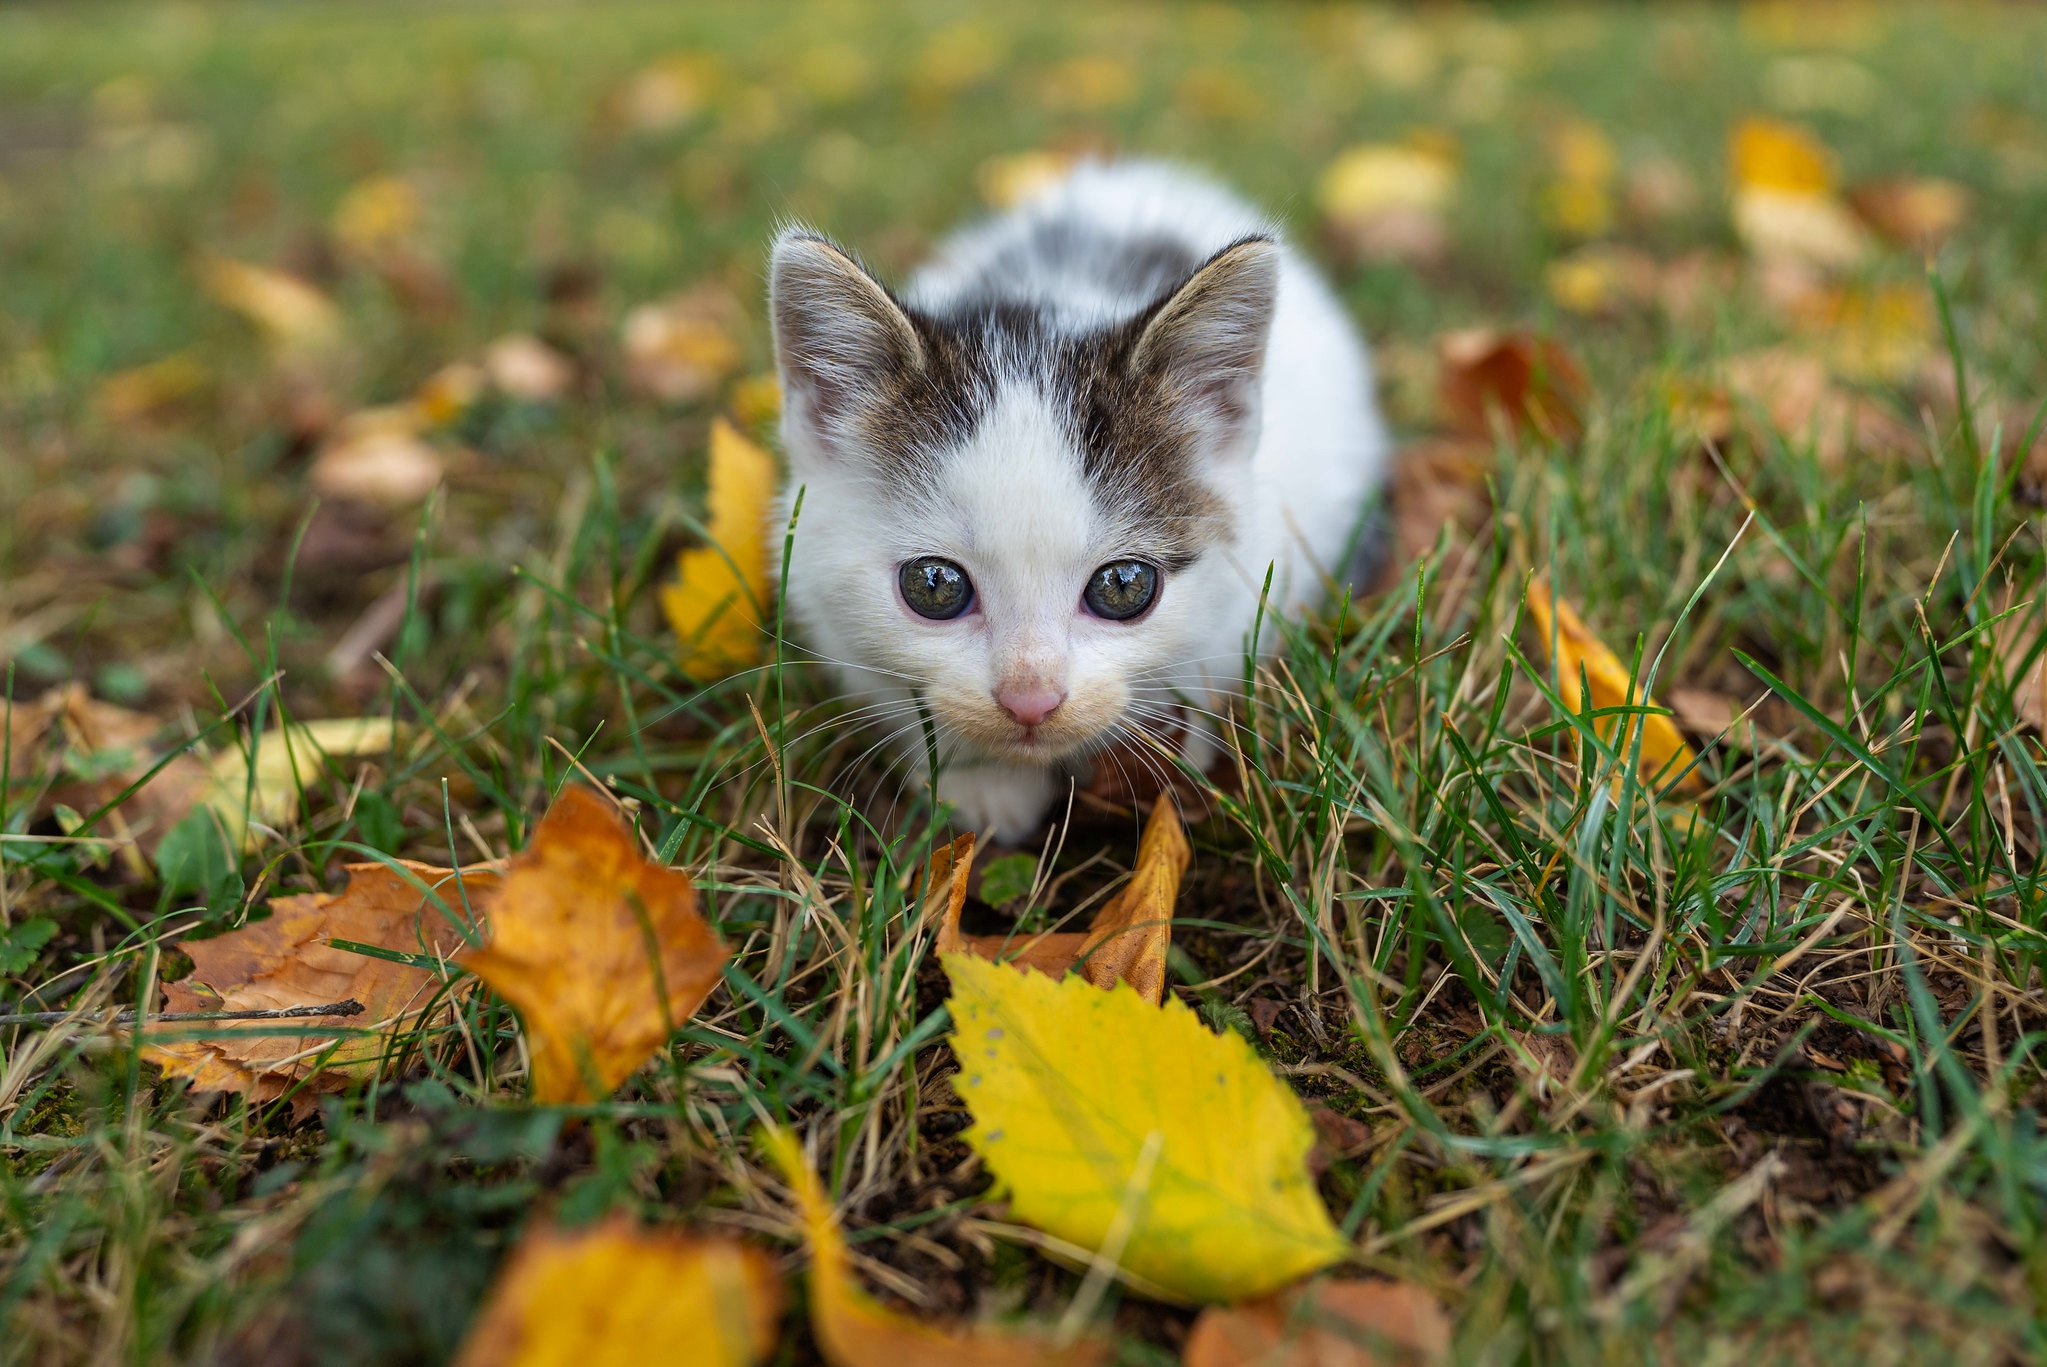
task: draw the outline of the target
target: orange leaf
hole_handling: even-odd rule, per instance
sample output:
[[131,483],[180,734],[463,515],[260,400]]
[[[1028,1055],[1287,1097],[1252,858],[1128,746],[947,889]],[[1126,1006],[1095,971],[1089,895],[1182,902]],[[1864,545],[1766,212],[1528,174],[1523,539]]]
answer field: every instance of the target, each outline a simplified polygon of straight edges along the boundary
[[784,1293],[770,1259],[759,1250],[730,1240],[637,1228],[628,1217],[617,1216],[587,1231],[565,1231],[543,1226],[528,1233],[505,1262],[455,1361],[457,1367],[626,1367],[661,1360],[713,1367],[747,1367],[762,1360],[773,1347]]
[[763,1132],[763,1146],[792,1188],[812,1254],[809,1303],[813,1332],[826,1359],[835,1367],[1082,1367],[1108,1360],[1108,1346],[1087,1337],[1062,1345],[1044,1335],[980,1325],[953,1330],[913,1320],[876,1302],[855,1280],[838,1222],[818,1178],[803,1157],[791,1132],[771,1127]]
[[[269,918],[219,936],[178,943],[194,964],[190,976],[164,985],[167,1011],[279,1010],[354,999],[365,1007],[362,1016],[204,1026],[204,1036],[145,1042],[143,1057],[162,1066],[166,1076],[191,1078],[194,1091],[241,1091],[260,1103],[294,1092],[308,1108],[311,1093],[340,1090],[351,1080],[372,1076],[401,1032],[416,1026],[441,990],[446,978],[427,969],[338,948],[331,941],[346,940],[409,954],[450,956],[464,941],[454,921],[499,886],[496,870],[474,868],[457,871],[406,861],[349,865],[343,891],[274,897]],[[373,1033],[337,1037],[335,1024]],[[173,1036],[197,1030],[165,1027]]]
[[[1631,688],[1628,670],[1605,644],[1591,633],[1570,603],[1555,596],[1545,577],[1535,575],[1528,584],[1524,600],[1545,654],[1554,648],[1558,691],[1567,708],[1576,713],[1584,711],[1588,687],[1593,710],[1657,703],[1636,687]],[[1696,756],[1668,715],[1642,715],[1639,770],[1651,784],[1670,784],[1687,793],[1704,792],[1704,778],[1693,765]],[[1623,756],[1631,746],[1634,718],[1607,717],[1596,718],[1594,730]]]
[[532,1055],[534,1101],[552,1104],[602,1099],[638,1068],[696,1011],[719,980],[728,950],[697,911],[695,890],[687,874],[652,864],[642,856],[632,833],[596,793],[573,785],[565,789],[536,831],[530,848],[512,860],[489,910],[490,941],[459,960],[521,1012]]
[[1413,1283],[1373,1280],[1329,1280],[1233,1306],[1207,1308],[1196,1322],[1183,1354],[1184,1367],[1374,1367],[1440,1361],[1447,1355],[1451,1335],[1448,1321],[1435,1297]]
[[1858,216],[1881,236],[1900,246],[1928,252],[1938,247],[1966,222],[1971,205],[1970,191],[1954,181],[1928,177],[1899,177],[1864,183],[1849,190],[1849,202]]
[[1033,936],[964,934],[958,929],[974,853],[974,835],[963,835],[933,853],[926,882],[925,919],[937,923],[936,952],[962,952],[1059,977],[1072,970],[1107,991],[1123,980],[1155,1004],[1163,1000],[1174,901],[1191,853],[1176,805],[1162,796],[1145,827],[1132,880],[1098,911],[1087,932],[1047,932]]
[[1470,436],[1490,437],[1496,411],[1518,432],[1565,442],[1575,440],[1583,431],[1582,409],[1589,390],[1582,370],[1558,342],[1529,334],[1478,328],[1449,333],[1437,340],[1440,360],[1439,401],[1445,418],[1453,430]]

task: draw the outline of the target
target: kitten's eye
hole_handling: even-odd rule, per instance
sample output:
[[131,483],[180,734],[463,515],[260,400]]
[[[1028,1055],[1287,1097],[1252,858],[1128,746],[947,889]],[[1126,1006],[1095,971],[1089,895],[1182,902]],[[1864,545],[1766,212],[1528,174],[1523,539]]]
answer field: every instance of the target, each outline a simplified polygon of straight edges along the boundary
[[1156,599],[1159,585],[1159,570],[1145,562],[1134,560],[1122,560],[1103,565],[1093,574],[1083,596],[1086,607],[1097,616],[1116,621],[1130,620],[1144,613]]
[[973,602],[973,586],[965,571],[954,562],[934,557],[924,557],[904,563],[899,572],[899,585],[904,601],[920,616],[935,620],[951,619],[963,613]]

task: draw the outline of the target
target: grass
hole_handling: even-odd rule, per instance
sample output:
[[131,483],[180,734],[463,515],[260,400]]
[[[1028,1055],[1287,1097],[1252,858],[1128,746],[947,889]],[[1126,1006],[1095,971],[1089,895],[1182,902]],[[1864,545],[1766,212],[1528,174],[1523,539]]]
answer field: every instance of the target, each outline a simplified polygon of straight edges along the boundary
[[[0,1299],[9,1361],[397,1363],[446,1359],[505,1248],[538,1210],[572,1223],[615,1210],[797,1243],[746,1133],[766,1113],[813,1135],[872,1286],[925,1314],[1061,1313],[1078,1279],[1001,1235],[949,1084],[942,985],[908,899],[939,822],[798,666],[702,688],[678,675],[654,595],[700,507],[704,432],[718,402],[662,406],[620,384],[616,321],[633,304],[706,280],[738,297],[744,369],[765,370],[760,244],[782,215],[810,218],[896,271],[975,204],[975,171],[990,154],[1089,140],[1208,162],[1313,236],[1312,185],[1344,145],[1448,126],[1463,158],[1448,266],[1353,270],[1342,286],[1377,346],[1394,421],[1429,428],[1428,339],[1445,328],[1509,321],[1552,328],[1585,359],[1596,388],[1582,445],[1503,444],[1487,519],[1336,619],[1286,624],[1286,649],[1245,688],[1231,769],[1209,785],[1172,966],[1212,1026],[1245,1032],[1302,1094],[1369,1127],[1320,1179],[1364,1266],[1441,1292],[1467,1362],[2023,1362],[2047,1357],[2047,1136],[2041,1135],[2047,757],[1995,661],[1999,613],[2038,590],[2044,545],[2010,459],[1914,378],[1873,387],[1913,440],[1832,462],[1796,430],[1701,452],[1672,414],[1669,382],[1783,330],[1748,287],[1681,323],[1651,311],[1584,321],[1546,302],[1542,267],[1567,246],[1535,213],[1547,123],[1571,112],[1606,126],[1629,161],[1662,155],[1717,185],[1727,127],[1798,87],[1785,58],[1855,63],[1877,98],[1804,112],[1854,178],[1908,171],[1956,177],[1978,196],[1970,223],[1937,261],[1961,391],[2040,398],[2047,229],[2047,21],[2023,8],[1348,10],[1106,4],[955,8],[810,5],[12,7],[0,12],[0,636],[15,705],[72,679],[220,749],[283,718],[388,714],[421,738],[311,784],[305,823],[239,866],[134,867],[31,782],[4,794],[0,915],[55,926],[10,978],[10,1008],[144,1006],[182,967],[174,940],[230,927],[369,854],[466,861],[516,850],[563,781],[593,775],[633,802],[664,856],[695,871],[736,960],[703,1014],[611,1102],[575,1114],[528,1106],[515,1022],[480,993],[374,1083],[295,1124],[291,1108],[196,1099],[100,1031],[8,1027],[0,1085]],[[306,412],[394,401],[440,366],[515,328],[541,332],[577,359],[588,382],[563,404],[486,403],[463,420],[456,473],[422,513],[341,515],[307,490]],[[1558,693],[1518,609],[1526,573],[1543,570],[1661,696],[1685,686],[1756,704],[1755,726],[1702,737],[1709,794],[1688,826]],[[313,372],[280,359],[199,287],[201,253],[291,264],[341,301],[347,341]],[[334,252],[325,225],[351,184],[389,172],[424,187],[420,248],[455,302],[423,303]],[[1082,803],[1030,914],[1082,918],[1135,851],[1136,814]],[[633,132],[618,112],[632,73],[669,51],[698,53],[707,108],[668,132]],[[1169,1363],[1190,1316],[1112,1292],[1102,1312],[1128,1363]],[[105,377],[178,354],[200,377],[143,423],[109,416]],[[1734,249],[1713,191],[1692,210],[1623,233],[1663,257]],[[404,603],[381,669],[330,675],[333,643],[386,592]],[[793,1318],[779,1360],[816,1360]]]

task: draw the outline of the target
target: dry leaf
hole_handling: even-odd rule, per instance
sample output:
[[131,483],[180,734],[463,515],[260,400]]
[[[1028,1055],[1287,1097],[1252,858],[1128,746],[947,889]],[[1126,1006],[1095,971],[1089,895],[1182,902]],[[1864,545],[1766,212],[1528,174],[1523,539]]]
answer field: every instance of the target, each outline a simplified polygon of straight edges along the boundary
[[768,521],[775,492],[776,470],[772,458],[722,417],[712,424],[709,457],[707,536],[712,544],[683,551],[678,558],[678,580],[661,588],[662,609],[682,645],[681,669],[693,678],[722,678],[759,660],[764,642],[758,615],[769,596]]
[[1828,269],[1850,266],[1867,256],[1872,242],[1860,223],[1836,195],[1833,157],[1821,143],[1802,127],[1766,118],[1743,119],[1729,138],[1732,213],[1736,230],[1751,253],[1763,259],[1782,259]]
[[717,65],[711,56],[686,51],[664,55],[633,75],[617,97],[617,112],[629,127],[642,132],[665,132],[689,122],[705,105],[717,82]]
[[247,852],[257,847],[257,832],[283,833],[296,823],[302,791],[328,771],[330,760],[384,754],[405,738],[409,729],[384,717],[324,719],[265,732],[255,746],[253,765],[247,752],[231,746],[213,757],[204,801],[218,816],[229,842]]
[[1821,467],[1838,470],[1850,449],[1871,453],[1907,451],[1918,437],[1873,399],[1852,392],[1833,381],[1819,357],[1777,346],[1726,358],[1719,367],[1720,389],[1727,403],[1721,428],[1703,433],[1715,440],[1724,439],[1736,414],[1762,424],[1790,442],[1811,441]]
[[490,378],[482,366],[466,361],[456,361],[434,372],[414,394],[411,404],[423,426],[444,426],[455,421],[470,409],[481,395]]
[[[1567,709],[1576,715],[1587,709],[1586,690],[1590,690],[1590,707],[1594,710],[1641,705],[1656,707],[1657,703],[1631,684],[1627,667],[1586,626],[1570,603],[1554,595],[1545,577],[1537,575],[1530,580],[1524,596],[1529,615],[1544,654],[1554,653],[1558,693]],[[1641,714],[1639,772],[1653,786],[1674,785],[1674,791],[1695,795],[1705,790],[1705,779],[1695,764],[1696,756],[1667,714]],[[1594,731],[1624,758],[1631,748],[1636,717],[1608,716],[1595,719]]]
[[1013,1217],[1091,1255],[1121,1237],[1117,1265],[1145,1294],[1188,1301],[1226,1301],[1266,1293],[1343,1257],[1349,1247],[1332,1224],[1306,1168],[1315,1133],[1299,1101],[1236,1033],[1212,1034],[1177,997],[1156,1008],[1133,990],[1100,991],[1081,980],[1014,971],[969,954],[950,953],[941,960],[952,983],[953,1048],[961,1069],[954,1082],[975,1119],[966,1137],[1008,1192]]
[[402,510],[423,502],[444,479],[446,465],[440,453],[416,433],[426,411],[415,405],[401,405],[361,411],[342,421],[317,454],[308,473],[313,488],[324,497],[349,500],[391,510]]
[[1930,298],[1923,286],[1895,284],[1871,287],[1825,288],[1809,291],[1792,302],[1788,311],[1794,326],[1811,337],[1831,370],[1843,379],[1899,382],[1911,376],[1934,351],[1935,318]]
[[201,282],[214,299],[260,326],[283,351],[299,354],[316,353],[330,348],[341,336],[340,314],[330,299],[313,285],[288,273],[215,256],[203,262],[199,271]]
[[704,286],[662,302],[638,306],[625,317],[622,336],[628,382],[642,393],[667,403],[688,403],[706,397],[739,368],[743,357],[733,334],[740,310],[729,294],[715,286]]
[[1324,171],[1316,192],[1325,232],[1340,255],[1350,260],[1386,260],[1425,264],[1440,259],[1449,248],[1445,215],[1457,189],[1458,167],[1454,153],[1444,138],[1423,136],[1408,144],[1364,144],[1348,148]]
[[2013,709],[2016,715],[2043,737],[2047,737],[2047,644],[2029,668],[2024,667],[2026,658],[2047,631],[2039,602],[2034,602],[2029,610],[2022,610],[2000,626],[1996,634],[1997,653],[2011,685]]
[[1126,981],[1149,1002],[1160,1003],[1165,993],[1166,960],[1177,891],[1191,854],[1177,806],[1164,796],[1155,805],[1142,837],[1132,880],[1099,910],[1087,932],[1047,932],[1035,936],[962,934],[958,928],[974,853],[974,836],[970,833],[933,852],[926,883],[925,918],[938,926],[934,947],[938,953],[964,952],[997,962],[1008,962],[1056,977],[1075,970],[1088,982],[1106,990]]
[[1377,1280],[1326,1280],[1253,1302],[1204,1310],[1191,1331],[1182,1359],[1185,1367],[1400,1367],[1443,1360],[1449,1349],[1452,1328],[1436,1297],[1414,1283]]
[[[356,1000],[366,1009],[359,1017],[205,1025],[203,1038],[169,1039],[144,1045],[143,1057],[162,1066],[167,1077],[189,1077],[196,1091],[237,1091],[266,1103],[298,1087],[298,1109],[309,1110],[313,1093],[334,1091],[374,1073],[399,1035],[419,1024],[447,980],[439,972],[337,948],[330,941],[343,940],[444,960],[466,942],[457,923],[474,918],[477,905],[498,888],[498,871],[482,867],[458,871],[395,860],[396,868],[379,863],[348,865],[344,890],[273,898],[269,918],[213,938],[179,942],[194,964],[190,976],[164,986],[167,1011],[275,1010]],[[371,1034],[335,1036],[335,1025]],[[174,1034],[197,1033],[195,1027],[161,1027]]]
[[809,1304],[813,1333],[827,1361],[835,1367],[1082,1367],[1109,1359],[1107,1346],[1087,1337],[1064,1346],[1034,1332],[978,1326],[954,1330],[918,1322],[878,1304],[855,1280],[838,1221],[819,1180],[788,1130],[772,1127],[762,1131],[763,1146],[793,1190],[812,1257]]
[[1637,249],[1604,244],[1584,247],[1545,266],[1544,281],[1549,294],[1559,305],[1573,312],[1591,315],[1613,314],[1627,307],[1652,305],[1661,299],[1662,271],[1653,257]]
[[719,980],[728,950],[697,911],[695,890],[687,874],[652,864],[642,856],[633,833],[598,795],[577,785],[565,788],[524,852],[511,861],[489,911],[489,940],[460,960],[522,1013],[532,1056],[532,1098],[543,1105],[602,1100],[638,1068],[696,1011]]
[[1583,433],[1582,411],[1589,389],[1581,368],[1557,341],[1524,333],[1478,328],[1443,334],[1437,344],[1440,362],[1439,403],[1444,419],[1453,430],[1473,437],[1491,437],[1496,413],[1517,433],[1568,443]]
[[1070,151],[1046,148],[989,157],[980,163],[975,172],[975,183],[985,203],[996,210],[1013,208],[1037,196],[1066,178],[1079,158]]
[[1555,177],[1543,187],[1538,199],[1539,212],[1547,225],[1558,232],[1575,238],[1600,237],[1610,230],[1614,216],[1612,186],[1618,159],[1610,138],[1593,122],[1572,116],[1553,125],[1547,139]]
[[527,1232],[501,1268],[454,1361],[456,1367],[637,1367],[651,1361],[686,1363],[693,1367],[748,1367],[763,1360],[774,1347],[784,1292],[770,1257],[734,1240],[637,1227],[630,1218],[619,1214],[592,1228],[570,1231],[543,1225]]
[[209,390],[214,378],[204,363],[187,350],[104,377],[97,386],[96,399],[101,412],[113,423],[129,425],[155,420]]
[[782,401],[779,379],[773,371],[744,377],[733,385],[730,395],[730,404],[734,416],[742,426],[757,432],[770,429],[780,416]]
[[1421,557],[1433,550],[1445,525],[1472,532],[1482,525],[1492,506],[1486,483],[1498,460],[1492,444],[1473,438],[1436,438],[1404,447],[1393,467],[1392,505],[1394,542],[1398,552],[1381,577],[1381,587],[1391,587]]
[[567,357],[530,334],[514,333],[497,339],[485,350],[483,366],[492,384],[501,392],[512,398],[534,402],[552,402],[566,395],[574,383],[575,367]]
[[1924,252],[1934,251],[1962,226],[1969,214],[1971,199],[1968,189],[1953,181],[1931,177],[1898,177],[1865,183],[1851,188],[1847,195],[1852,208],[1874,231],[1896,245]]
[[352,185],[334,212],[330,224],[335,238],[345,249],[368,259],[409,238],[418,228],[423,214],[419,195],[410,183],[397,176],[375,176]]
[[[62,758],[62,767],[40,805],[44,811],[58,803],[88,815],[108,803],[152,770],[173,745],[153,744],[167,729],[157,718],[93,699],[82,684],[76,682],[51,689],[33,702],[0,703],[9,713],[0,740],[6,749],[4,778],[8,789],[34,780],[53,759]],[[99,833],[135,841],[143,855],[152,854],[160,840],[209,792],[211,780],[205,763],[188,751],[174,757],[109,814]]]
[[1667,156],[1650,156],[1634,164],[1628,171],[1623,194],[1629,211],[1635,218],[1651,223],[1658,223],[1690,214],[1699,204],[1701,195],[1697,181],[1682,164]]

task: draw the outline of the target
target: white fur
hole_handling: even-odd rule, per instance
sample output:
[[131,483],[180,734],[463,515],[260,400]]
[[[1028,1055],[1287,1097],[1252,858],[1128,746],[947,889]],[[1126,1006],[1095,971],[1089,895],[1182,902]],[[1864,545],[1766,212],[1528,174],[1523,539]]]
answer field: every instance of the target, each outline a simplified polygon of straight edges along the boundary
[[[939,790],[963,824],[1012,842],[1028,835],[1091,754],[1132,724],[1162,730],[1144,710],[1165,707],[1174,691],[1214,707],[1237,682],[1268,566],[1274,578],[1268,612],[1293,613],[1318,601],[1342,560],[1388,458],[1366,353],[1343,310],[1308,263],[1282,246],[1277,301],[1264,357],[1256,443],[1248,458],[1214,460],[1206,474],[1236,516],[1236,539],[1166,578],[1156,607],[1130,624],[1098,620],[1080,606],[1081,591],[1098,565],[1144,551],[1145,533],[1096,506],[1081,475],[1081,458],[1022,360],[997,364],[1005,377],[972,438],[945,461],[935,496],[889,486],[872,467],[833,450],[812,428],[801,393],[791,393],[784,428],[792,475],[780,517],[800,485],[805,497],[788,576],[790,608],[808,646],[835,664],[848,692],[876,706],[880,726],[909,727],[900,744],[913,763],[922,762],[923,738],[915,726],[912,687],[930,709],[946,759]],[[1273,225],[1228,193],[1183,171],[1149,163],[1089,164],[1019,209],[955,236],[907,287],[911,306],[941,310],[964,291],[997,292],[1048,309],[1064,329],[1092,330],[1130,317],[1146,305],[1054,260],[991,281],[988,267],[1045,220],[1064,218],[1130,237],[1173,237],[1202,258]],[[976,610],[949,622],[925,621],[900,603],[896,568],[919,555],[941,555],[964,565],[978,590]],[[993,700],[996,687],[1019,679],[1061,688],[1068,699],[1028,740]],[[1209,741],[1197,728],[1183,743],[1198,752]]]

